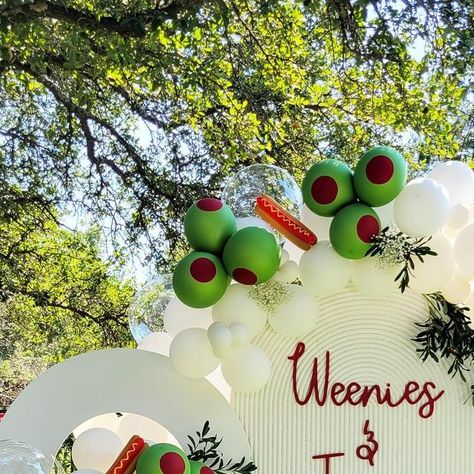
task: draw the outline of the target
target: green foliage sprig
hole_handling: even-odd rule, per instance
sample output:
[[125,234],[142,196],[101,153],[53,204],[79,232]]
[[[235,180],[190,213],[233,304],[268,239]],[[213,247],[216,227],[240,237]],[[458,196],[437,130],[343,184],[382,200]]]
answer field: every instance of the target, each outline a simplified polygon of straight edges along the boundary
[[[439,293],[424,295],[429,307],[429,318],[426,322],[417,324],[422,330],[413,340],[421,346],[417,350],[423,362],[430,358],[438,363],[442,358],[449,359],[451,363],[447,373],[453,377],[458,376],[467,383],[465,373],[470,370],[470,366],[474,361],[474,331],[470,325],[470,319],[465,313],[467,308],[450,303]],[[474,406],[474,385],[471,385],[471,400]]]
[[374,257],[378,256],[382,266],[387,265],[402,265],[402,268],[395,278],[399,283],[399,289],[403,293],[409,285],[410,278],[415,267],[416,258],[423,264],[425,256],[436,256],[437,254],[427,244],[431,239],[431,237],[415,239],[408,236],[400,231],[396,231],[390,227],[386,227],[374,238],[372,247],[367,251],[366,256]]
[[229,473],[244,474],[248,474],[258,469],[253,462],[249,462],[243,457],[240,461],[236,462],[231,459],[226,463],[223,459],[223,455],[218,449],[222,442],[222,438],[218,439],[217,435],[210,435],[210,426],[209,421],[206,421],[201,432],[196,431],[197,438],[188,435],[189,442],[188,447],[190,451],[188,458],[192,461],[199,461],[205,463],[217,474],[225,474]]

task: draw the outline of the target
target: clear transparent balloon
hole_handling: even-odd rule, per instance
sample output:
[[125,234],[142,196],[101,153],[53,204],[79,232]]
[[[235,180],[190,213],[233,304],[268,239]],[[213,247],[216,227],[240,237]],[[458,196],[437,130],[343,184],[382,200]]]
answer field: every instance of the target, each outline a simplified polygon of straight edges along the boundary
[[39,450],[27,444],[16,440],[0,440],[0,472],[3,474],[65,474],[62,468],[53,457],[49,457],[45,455]]
[[171,274],[166,274],[155,279],[144,285],[137,293],[132,303],[129,308],[129,326],[133,337],[138,344],[142,341],[144,337],[153,332],[159,332],[163,330],[163,318],[165,310],[169,302],[175,295],[173,288]]
[[255,210],[256,198],[265,193],[274,199],[286,210],[296,217],[300,218],[300,209],[302,205],[302,197],[300,189],[293,177],[285,170],[274,165],[262,164],[257,164],[246,167],[226,180],[223,190],[222,199],[232,210],[237,218],[241,218],[251,216],[255,216]]

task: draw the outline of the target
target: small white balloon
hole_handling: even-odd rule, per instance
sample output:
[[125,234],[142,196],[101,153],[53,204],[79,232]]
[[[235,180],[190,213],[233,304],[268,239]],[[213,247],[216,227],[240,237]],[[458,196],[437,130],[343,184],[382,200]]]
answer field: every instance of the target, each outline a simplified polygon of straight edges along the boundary
[[456,204],[451,210],[446,225],[449,229],[456,230],[462,229],[464,227],[469,223],[470,216],[470,212],[468,207],[462,204]]
[[469,276],[474,276],[474,224],[470,224],[459,233],[454,244],[454,253],[457,264],[462,272]]
[[209,340],[207,336],[207,330],[200,328],[190,328],[180,332],[173,340],[170,347],[170,356],[171,362],[176,371],[185,376],[191,378],[203,378],[218,367],[219,361],[214,354]]
[[335,252],[329,241],[320,241],[303,255],[300,262],[299,269],[300,276],[303,286],[314,295],[319,296],[328,296],[341,291],[346,287],[350,279],[352,261],[345,259]]
[[452,205],[470,203],[474,198],[474,174],[470,167],[465,163],[459,161],[451,160],[437,164],[432,171],[428,173],[428,177],[432,178],[442,184],[447,189]]
[[248,393],[255,392],[263,388],[268,381],[271,375],[271,363],[265,352],[259,347],[250,344],[237,349],[230,354],[222,363],[222,373],[227,383],[236,391]]
[[169,356],[169,350],[172,339],[168,333],[164,332],[153,332],[144,337],[140,344],[138,345],[137,349],[142,350],[153,352],[167,356]]
[[286,337],[302,337],[312,330],[315,326],[319,316],[316,298],[303,287],[298,285],[285,284],[288,297],[276,309],[269,317],[269,323],[273,330]]
[[367,257],[357,261],[353,265],[351,279],[357,289],[363,294],[369,297],[382,298],[390,295],[397,290],[398,284],[395,279],[401,269],[399,266],[381,266],[381,262],[375,257]]
[[291,241],[287,240],[284,244],[283,249],[287,251],[289,255],[289,259],[297,263],[298,264],[304,252],[304,251],[297,246],[293,243]]
[[155,421],[143,416],[131,413],[127,413],[122,416],[119,423],[117,433],[121,439],[124,446],[129,441],[132,436],[138,435],[148,441],[152,441],[154,444],[167,442],[168,430]]
[[74,442],[72,448],[72,456],[75,466],[81,469],[91,469],[106,472],[116,459],[118,455],[123,449],[123,442],[117,434],[104,428],[92,428],[80,434]]
[[275,281],[286,282],[290,283],[295,281],[298,277],[299,270],[298,265],[296,262],[290,260],[283,264],[272,278]]
[[416,259],[414,261],[415,265],[409,286],[417,292],[425,294],[440,291],[445,287],[453,275],[455,268],[454,254],[452,246],[448,238],[442,234],[440,233],[434,235],[427,245],[438,255],[434,256],[423,256],[424,261],[423,263]]
[[229,326],[229,330],[232,336],[232,346],[236,347],[246,345],[250,343],[249,333],[247,327],[243,323],[239,322],[235,322]]
[[213,351],[216,356],[220,358],[224,356],[231,348],[233,340],[232,339],[232,334],[229,328],[221,321],[218,321],[211,324],[207,332],[207,336],[211,344]]
[[303,205],[301,211],[301,219],[302,223],[312,230],[316,235],[319,241],[325,240],[329,240],[329,231],[332,217],[326,217],[320,216],[316,214],[312,211],[305,205]]
[[178,298],[175,297],[171,299],[164,312],[164,326],[168,334],[173,337],[185,329],[192,328],[200,328],[207,329],[212,322],[212,314],[210,308],[205,308],[199,309],[190,307],[181,302]]
[[280,268],[286,264],[290,259],[289,253],[284,249],[281,249],[280,266]]
[[212,308],[212,316],[215,321],[221,321],[228,325],[235,322],[242,322],[247,328],[251,339],[261,333],[265,327],[267,320],[267,313],[248,295],[253,288],[245,285],[235,284],[229,286],[225,294]]
[[394,201],[394,219],[397,226],[406,234],[411,237],[421,237],[433,235],[443,227],[447,220],[451,209],[451,205],[447,191],[441,184],[431,179],[424,178],[414,180],[403,189]]
[[454,276],[442,290],[442,294],[447,301],[453,304],[460,304],[466,300],[469,297],[471,290],[469,278],[465,276],[458,272],[455,272]]
[[246,217],[241,217],[236,219],[237,226],[237,230],[248,227],[257,227],[262,228],[268,231],[273,233],[273,228],[266,222],[262,218],[251,216]]

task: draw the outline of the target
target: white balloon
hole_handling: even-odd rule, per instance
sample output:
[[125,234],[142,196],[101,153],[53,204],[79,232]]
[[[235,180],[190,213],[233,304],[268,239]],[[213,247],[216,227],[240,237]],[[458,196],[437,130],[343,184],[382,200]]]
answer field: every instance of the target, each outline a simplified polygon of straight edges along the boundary
[[124,446],[129,441],[132,436],[137,435],[147,440],[153,442],[153,444],[167,442],[168,430],[155,421],[143,416],[131,413],[127,413],[122,416],[118,427],[118,434]]
[[180,332],[173,340],[170,347],[170,356],[171,362],[176,371],[187,377],[194,378],[203,378],[214,370],[215,370],[219,363],[212,350],[212,347],[208,339],[206,330],[201,328],[190,328]]
[[207,336],[211,344],[214,354],[219,358],[224,356],[231,348],[233,340],[231,331],[222,321],[218,321],[211,324],[207,332]]
[[247,328],[251,339],[261,333],[265,327],[267,320],[267,314],[249,295],[252,288],[246,285],[235,284],[229,286],[225,294],[212,308],[212,316],[215,321],[221,321],[228,325],[235,322],[242,322]]
[[299,337],[303,336],[312,330],[315,326],[319,316],[316,298],[307,290],[303,286],[287,284],[286,286],[290,293],[288,300],[279,305],[275,312],[269,316],[269,323],[273,330],[286,337]]
[[469,203],[474,199],[474,174],[470,167],[466,164],[459,161],[452,160],[437,164],[432,171],[428,173],[428,177],[432,178],[442,184],[447,189],[452,204]]
[[113,432],[116,432],[118,425],[119,421],[119,417],[114,413],[109,413],[94,417],[84,422],[75,429],[73,430],[73,434],[76,439],[84,432],[92,428],[105,428]]
[[469,296],[471,291],[470,285],[469,278],[456,271],[453,276],[446,286],[442,289],[442,293],[445,299],[449,302],[453,304],[460,304],[466,300]]
[[445,188],[439,182],[426,178],[415,180],[407,185],[400,193],[394,201],[394,217],[396,225],[406,234],[412,237],[420,237],[432,235],[442,228],[448,218],[451,207],[448,194]]
[[423,257],[424,261],[423,263],[416,258],[414,259],[415,269],[411,278],[409,286],[420,293],[431,293],[441,291],[447,284],[452,277],[455,269],[454,254],[452,246],[448,238],[439,233],[434,235],[427,245],[438,255],[434,256],[427,256]]
[[229,326],[229,330],[232,336],[232,346],[236,347],[246,345],[250,343],[250,338],[249,333],[247,328],[244,324],[239,322],[235,322]]
[[283,245],[283,249],[287,251],[289,255],[289,259],[297,263],[298,264],[304,252],[304,251],[297,246],[293,243],[291,241],[287,240]]
[[164,332],[154,332],[145,336],[141,342],[136,349],[143,350],[153,352],[167,356],[169,356],[169,350],[172,338],[168,333]]
[[257,391],[264,387],[271,375],[271,363],[265,352],[259,347],[250,344],[235,350],[222,362],[222,373],[227,383],[236,391],[249,393]]
[[289,253],[284,249],[281,249],[280,266],[280,268],[287,263],[290,259]]
[[247,227],[257,227],[262,228],[268,231],[273,233],[273,228],[266,222],[262,218],[251,216],[246,217],[241,217],[236,219],[237,226],[237,230]]
[[164,326],[168,334],[173,337],[185,329],[192,328],[200,328],[207,329],[212,322],[211,308],[205,308],[199,309],[189,307],[175,297],[170,301],[165,310],[164,315]]
[[[209,382],[229,401],[231,400],[231,388],[224,378],[222,372],[221,365],[205,378]],[[174,444],[177,445],[179,444]]]
[[316,214],[312,211],[305,205],[303,205],[301,211],[301,221],[316,234],[318,241],[325,240],[329,240],[329,230],[332,219],[332,217],[326,217],[320,216]]
[[375,207],[374,210],[377,214],[381,223],[381,227],[382,229],[386,227],[392,226],[395,224],[394,217],[393,213],[394,201],[392,201],[387,204],[383,206],[379,207]]
[[459,233],[454,244],[454,253],[456,261],[462,272],[469,276],[474,276],[474,224],[470,224]]
[[352,262],[342,257],[335,252],[329,241],[320,241],[316,245],[302,255],[299,267],[300,277],[303,285],[308,291],[317,296],[327,296],[343,290],[349,282],[351,270]]
[[72,446],[72,456],[75,466],[81,469],[91,469],[105,472],[109,469],[123,448],[123,443],[119,436],[111,431],[104,428],[91,428],[77,437]]
[[377,257],[367,257],[353,263],[351,279],[357,289],[366,296],[379,298],[388,296],[398,289],[398,284],[395,279],[401,269],[399,266],[386,266],[382,267]]
[[456,204],[451,210],[446,225],[449,229],[456,230],[462,229],[464,227],[469,223],[470,213],[469,208],[462,204]]
[[299,269],[297,263],[291,260],[290,260],[283,264],[272,278],[273,281],[287,282],[290,283],[294,281],[298,278]]

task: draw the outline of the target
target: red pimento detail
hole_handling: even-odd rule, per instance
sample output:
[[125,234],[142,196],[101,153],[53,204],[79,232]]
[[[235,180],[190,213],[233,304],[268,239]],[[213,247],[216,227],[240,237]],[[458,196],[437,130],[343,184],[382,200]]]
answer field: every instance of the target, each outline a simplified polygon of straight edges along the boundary
[[388,157],[383,155],[379,155],[374,157],[367,163],[366,168],[366,175],[368,179],[371,183],[380,185],[388,182],[392,177],[394,173],[394,166],[392,160]]
[[199,257],[191,263],[190,268],[190,272],[193,279],[200,283],[207,283],[213,280],[216,275],[217,271],[215,264],[210,259],[203,257]]
[[164,474],[184,474],[185,470],[185,463],[181,455],[177,453],[172,452],[168,452],[163,455],[160,460],[160,467]]
[[359,237],[363,242],[367,243],[371,243],[374,237],[379,233],[380,229],[379,223],[376,218],[370,215],[365,215],[360,218],[357,224],[357,233]]
[[213,472],[209,467],[205,466],[201,468],[200,473],[201,474],[214,474],[214,470]]
[[232,275],[235,281],[242,284],[247,285],[252,285],[256,284],[258,279],[256,275],[251,270],[244,268],[238,268],[233,271]]
[[318,204],[325,205],[330,204],[336,199],[338,192],[338,187],[337,183],[333,177],[327,176],[320,176],[314,180],[311,189],[311,194],[313,198]]
[[223,203],[218,199],[214,198],[205,198],[198,200],[196,203],[197,207],[201,210],[210,212],[219,210],[223,207]]

